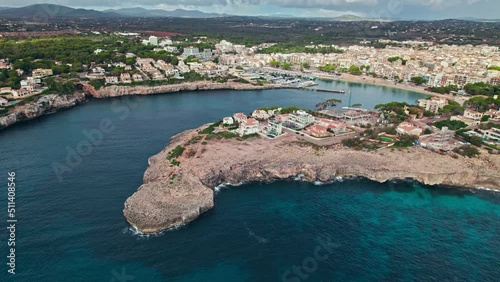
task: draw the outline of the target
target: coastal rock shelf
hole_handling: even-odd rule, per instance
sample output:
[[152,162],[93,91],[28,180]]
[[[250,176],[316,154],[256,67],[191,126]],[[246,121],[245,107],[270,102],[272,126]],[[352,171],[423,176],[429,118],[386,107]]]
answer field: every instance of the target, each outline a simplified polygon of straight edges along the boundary
[[145,95],[165,93],[170,93],[184,91],[193,91],[216,90],[258,90],[273,89],[288,88],[285,86],[274,84],[267,84],[262,86],[243,83],[233,82],[220,83],[207,81],[199,81],[195,82],[176,84],[152,86],[140,85],[136,86],[114,85],[109,86],[96,90],[93,87],[87,86],[83,89],[96,98],[100,98],[115,97],[129,95]]
[[61,95],[53,94],[45,95],[32,102],[16,107],[15,111],[4,116],[0,117],[0,130],[20,122],[33,119],[49,113],[64,109],[73,107],[86,101],[86,95],[81,92],[77,92],[71,95]]
[[[295,136],[285,136],[272,140],[262,137],[253,138],[243,141],[236,139],[215,139],[202,142],[199,132],[201,128],[184,132],[172,138],[171,142],[163,151],[149,159],[149,166],[144,175],[144,184],[124,204],[124,215],[130,224],[145,233],[157,232],[196,219],[200,214],[214,207],[214,193],[213,188],[221,184],[288,179],[299,176],[310,182],[318,181],[327,182],[339,177],[357,176],[380,182],[403,179],[412,179],[428,185],[446,185],[469,188],[485,187],[500,190],[500,156],[484,154],[481,158],[470,159],[461,157],[456,159],[446,155],[442,155],[417,147],[398,150],[383,149],[375,152],[355,151],[341,146],[326,148],[316,148],[299,141]],[[176,159],[179,163],[172,165],[171,154],[179,145],[184,149]]]
[[198,81],[194,82],[168,85],[148,86],[140,86],[112,85],[101,88],[97,90],[89,84],[81,85],[83,92],[76,92],[70,95],[64,95],[50,94],[39,97],[35,97],[33,101],[27,102],[24,105],[16,106],[14,110],[5,115],[0,117],[0,129],[6,128],[20,122],[30,120],[46,114],[73,107],[88,100],[87,97],[100,98],[104,98],[125,96],[132,95],[147,95],[169,93],[184,91],[224,90],[254,90],[277,89],[288,88],[290,87],[274,84],[268,84],[260,86],[245,83],[231,82],[221,83],[206,81]]

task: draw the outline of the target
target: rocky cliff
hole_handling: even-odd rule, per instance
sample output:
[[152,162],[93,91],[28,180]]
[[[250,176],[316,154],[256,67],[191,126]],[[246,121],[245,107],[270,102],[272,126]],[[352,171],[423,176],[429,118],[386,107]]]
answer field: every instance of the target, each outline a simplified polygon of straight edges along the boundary
[[[212,208],[214,204],[214,195],[213,188],[221,184],[257,181],[269,181],[301,177],[309,181],[318,181],[327,182],[340,177],[356,176],[363,177],[379,182],[401,179],[412,179],[428,185],[439,184],[471,188],[484,187],[500,190],[500,156],[484,154],[481,158],[470,159],[461,157],[457,159],[415,147],[403,150],[395,150],[383,149],[375,152],[355,151],[340,146],[331,148],[314,148],[297,140],[295,136],[283,136],[273,141],[263,137],[239,141],[235,139],[207,140],[203,142],[196,130],[191,130],[174,137],[168,147],[158,154],[149,159],[149,166],[144,176],[144,184],[125,202],[124,214],[128,222],[142,232],[155,232],[194,220],[202,213]],[[171,161],[167,159],[169,154],[177,146],[182,146],[186,149],[178,159],[180,166],[172,165]]]
[[221,83],[204,81],[169,85],[151,86],[123,86],[113,85],[104,87],[97,90],[90,85],[86,84],[79,85],[84,92],[76,92],[71,95],[61,95],[51,94],[42,96],[31,102],[17,106],[7,115],[0,117],[0,129],[8,127],[16,123],[33,119],[45,114],[75,106],[87,100],[86,95],[96,98],[104,98],[131,95],[143,95],[167,93],[184,91],[211,90],[257,90],[286,88],[286,86],[271,84],[261,86],[257,86],[249,84],[230,82],[226,83]]
[[206,81],[196,81],[198,82],[193,82],[177,84],[152,86],[140,85],[134,86],[112,85],[101,88],[97,90],[93,89],[93,87],[89,85],[85,86],[85,91],[96,98],[114,97],[128,95],[145,95],[186,91],[220,90],[259,90],[270,89],[285,88],[284,86],[269,84],[261,86],[256,86],[256,85],[232,82],[221,83]]
[[86,95],[81,92],[77,92],[71,95],[63,95],[51,94],[45,95],[25,104],[16,106],[9,114],[0,117],[0,129],[8,127],[16,123],[36,118],[45,114],[75,106],[86,101]]

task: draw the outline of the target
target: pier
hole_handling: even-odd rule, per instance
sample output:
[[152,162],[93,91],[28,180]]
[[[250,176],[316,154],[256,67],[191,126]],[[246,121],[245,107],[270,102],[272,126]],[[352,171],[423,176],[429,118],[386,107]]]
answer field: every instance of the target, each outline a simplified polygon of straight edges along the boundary
[[342,94],[344,94],[347,92],[344,90],[336,90],[332,89],[316,88],[297,87],[296,87],[296,89],[300,89],[309,91],[326,92]]

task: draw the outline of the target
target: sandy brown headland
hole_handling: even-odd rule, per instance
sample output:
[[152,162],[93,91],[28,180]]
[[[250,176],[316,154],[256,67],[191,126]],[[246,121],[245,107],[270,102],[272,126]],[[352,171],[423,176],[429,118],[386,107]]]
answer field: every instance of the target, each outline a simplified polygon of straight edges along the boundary
[[[379,182],[411,179],[427,185],[445,185],[468,188],[486,187],[491,189],[500,190],[500,156],[484,153],[478,158],[454,158],[449,155],[443,155],[418,147],[413,147],[406,149],[394,149],[386,148],[375,151],[358,151],[338,145],[323,148],[310,145],[291,135],[285,135],[272,140],[265,137],[256,137],[245,140],[236,138],[203,140],[206,136],[199,133],[201,128],[187,131],[173,137],[169,145],[162,151],[149,159],[149,166],[144,175],[144,183],[124,204],[124,214],[128,222],[140,231],[146,233],[156,232],[189,222],[214,207],[214,187],[226,183],[236,184],[241,182],[270,181],[299,177],[312,182],[317,181],[326,182],[334,180],[338,177],[358,176]],[[180,153],[178,157],[172,158],[176,153]]]

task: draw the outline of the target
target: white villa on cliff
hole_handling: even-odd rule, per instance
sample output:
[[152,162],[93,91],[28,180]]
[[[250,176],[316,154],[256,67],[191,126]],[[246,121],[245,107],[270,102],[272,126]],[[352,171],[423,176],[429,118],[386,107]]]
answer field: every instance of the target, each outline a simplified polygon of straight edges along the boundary
[[250,118],[240,123],[238,130],[237,130],[239,135],[242,136],[248,135],[255,134],[259,132],[259,123],[256,119],[252,118]]
[[258,119],[266,120],[270,118],[270,116],[267,111],[261,110],[256,110],[252,113],[252,117]]
[[422,133],[424,131],[420,128],[419,128],[408,122],[402,122],[396,129],[397,133],[400,135],[409,135],[420,136]]
[[235,121],[239,123],[241,123],[247,120],[248,119],[246,115],[243,113],[236,113],[233,115],[234,121]]

